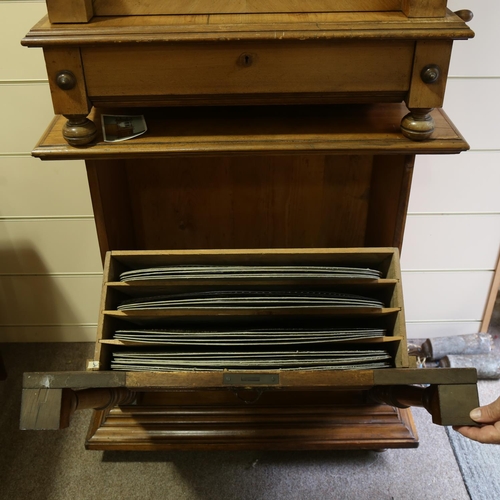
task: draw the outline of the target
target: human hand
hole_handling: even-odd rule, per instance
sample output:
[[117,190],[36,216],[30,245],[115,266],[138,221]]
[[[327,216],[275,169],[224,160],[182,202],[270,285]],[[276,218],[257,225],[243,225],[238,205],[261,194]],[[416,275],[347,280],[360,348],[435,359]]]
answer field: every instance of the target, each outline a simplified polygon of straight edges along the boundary
[[453,428],[466,437],[481,443],[496,444],[500,444],[500,396],[497,400],[485,406],[482,406],[471,411],[470,416],[473,420],[481,424],[479,427],[471,426],[458,426]]

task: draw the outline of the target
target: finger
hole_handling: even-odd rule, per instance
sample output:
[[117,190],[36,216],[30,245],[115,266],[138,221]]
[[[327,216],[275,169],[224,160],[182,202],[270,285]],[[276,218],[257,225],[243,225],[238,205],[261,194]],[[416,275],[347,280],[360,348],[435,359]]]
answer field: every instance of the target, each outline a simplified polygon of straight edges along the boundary
[[497,400],[489,404],[475,409],[471,411],[470,415],[472,419],[478,422],[483,423],[491,423],[495,422],[500,421],[500,397]]
[[480,427],[468,426],[454,427],[454,429],[465,437],[477,441],[481,443],[490,444],[500,444],[500,426],[486,425],[487,426]]

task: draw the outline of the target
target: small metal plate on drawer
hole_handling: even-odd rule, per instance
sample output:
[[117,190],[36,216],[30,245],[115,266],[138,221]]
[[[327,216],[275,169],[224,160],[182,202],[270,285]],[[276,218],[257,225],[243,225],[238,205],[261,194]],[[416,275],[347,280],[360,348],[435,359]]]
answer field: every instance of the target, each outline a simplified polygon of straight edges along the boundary
[[223,384],[228,385],[248,386],[263,385],[275,385],[279,384],[279,373],[266,373],[262,374],[256,373],[224,373],[223,378]]

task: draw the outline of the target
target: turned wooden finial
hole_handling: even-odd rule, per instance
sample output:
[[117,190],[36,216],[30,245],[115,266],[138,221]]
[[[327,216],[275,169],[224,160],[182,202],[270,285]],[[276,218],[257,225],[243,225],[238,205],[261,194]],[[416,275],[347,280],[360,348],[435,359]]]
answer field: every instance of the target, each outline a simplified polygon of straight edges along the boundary
[[83,146],[88,144],[94,140],[97,134],[97,129],[95,124],[84,115],[64,115],[68,120],[64,126],[62,131],[64,139],[72,146]]
[[465,22],[470,22],[473,18],[474,17],[473,12],[467,9],[464,9],[453,12]]
[[432,109],[427,108],[425,109],[410,109],[410,113],[404,117],[401,123],[401,130],[404,136],[414,141],[422,141],[430,138],[435,128],[434,120],[430,114]]

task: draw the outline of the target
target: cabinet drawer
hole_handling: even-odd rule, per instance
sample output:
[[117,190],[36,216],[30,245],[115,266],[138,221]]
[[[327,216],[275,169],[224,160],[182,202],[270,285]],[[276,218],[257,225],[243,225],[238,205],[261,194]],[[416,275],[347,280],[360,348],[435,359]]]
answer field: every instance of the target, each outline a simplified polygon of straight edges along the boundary
[[177,99],[185,104],[183,98],[197,96],[213,96],[248,99],[256,96],[271,97],[278,94],[298,96],[312,94],[338,102],[401,101],[409,88],[415,43],[408,41],[343,41],[266,42],[237,42],[223,43],[152,45],[85,47],[81,49],[88,95],[93,102],[108,101],[130,101],[165,100],[170,104]]
[[[228,370],[257,372],[256,381],[282,389],[300,389],[304,384],[299,377],[289,373],[309,371],[306,386],[324,386],[325,374],[337,366],[350,366],[355,370],[365,366],[408,367],[408,360],[398,257],[396,249],[341,249],[313,250],[299,251],[213,251],[113,252],[108,254],[95,360],[101,370],[126,370],[130,355],[143,357],[140,350],[156,349],[160,360],[157,364],[155,353],[138,363],[138,371],[186,371],[183,376],[190,386],[209,382],[221,387],[234,385],[235,379],[227,380],[221,375]],[[266,369],[274,372],[276,380],[260,380],[257,374]],[[141,271],[160,267],[168,275],[149,279],[150,271]],[[370,361],[346,363],[340,360],[350,359],[354,352]],[[352,269],[362,277],[341,277]],[[134,278],[138,270],[146,275]],[[166,298],[166,306],[157,300]],[[367,278],[367,273],[381,278]],[[306,370],[296,363],[306,363]],[[208,367],[203,377],[197,376]],[[348,340],[338,340],[348,334]],[[280,377],[281,368],[287,371]],[[171,350],[176,353],[171,360]]]

